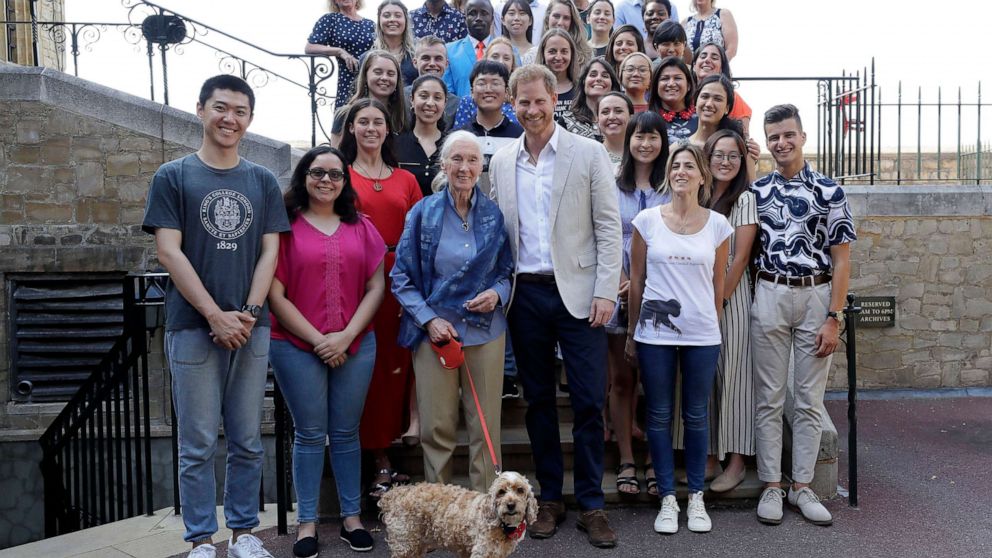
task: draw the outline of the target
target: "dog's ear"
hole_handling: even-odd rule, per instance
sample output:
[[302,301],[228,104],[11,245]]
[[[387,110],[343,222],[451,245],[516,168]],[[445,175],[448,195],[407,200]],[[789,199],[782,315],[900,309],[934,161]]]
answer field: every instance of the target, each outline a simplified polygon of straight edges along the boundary
[[485,494],[483,507],[486,524],[493,526],[499,525],[498,501],[492,493]]
[[530,524],[536,523],[538,505],[532,489],[528,483],[526,515],[526,521]]

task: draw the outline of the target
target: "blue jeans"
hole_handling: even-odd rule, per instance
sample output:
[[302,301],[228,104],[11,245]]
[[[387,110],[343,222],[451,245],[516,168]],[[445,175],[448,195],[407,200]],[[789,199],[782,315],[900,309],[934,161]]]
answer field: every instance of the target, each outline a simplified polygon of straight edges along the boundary
[[720,352],[720,345],[704,346],[684,346],[654,345],[637,342],[637,350],[647,409],[647,434],[652,460],[658,480],[660,497],[675,494],[672,424],[676,376],[681,368],[682,378],[682,416],[684,424],[685,461],[690,493],[703,490],[708,446],[708,407]]
[[357,352],[349,357],[343,365],[333,368],[327,366],[316,354],[298,348],[288,341],[273,339],[270,357],[277,381],[292,415],[295,427],[295,440],[293,452],[293,475],[298,504],[298,519],[300,523],[317,522],[319,492],[326,438],[330,436],[330,458],[337,489],[342,518],[360,515],[361,448],[359,438],[359,426],[375,360],[376,342],[374,332],[364,336]]
[[186,542],[195,542],[210,538],[218,529],[216,515],[216,485],[214,459],[222,418],[227,449],[224,508],[227,529],[249,529],[258,526],[259,491],[262,473],[263,451],[260,428],[267,369],[270,334],[269,327],[255,327],[250,338],[242,348],[231,352],[212,343],[209,329],[185,329],[166,332],[166,349],[172,376],[173,400],[177,418],[179,453],[179,483]]
[[567,310],[555,285],[517,283],[515,299],[508,316],[517,358],[518,376],[527,403],[526,420],[542,500],[563,500],[564,464],[560,438],[555,367],[555,343],[560,343],[569,389],[569,398],[573,410],[574,470],[574,488],[577,502],[581,510],[595,510],[604,508],[602,485],[604,448],[602,411],[605,403],[607,340],[604,328],[590,328],[588,319],[575,318]]

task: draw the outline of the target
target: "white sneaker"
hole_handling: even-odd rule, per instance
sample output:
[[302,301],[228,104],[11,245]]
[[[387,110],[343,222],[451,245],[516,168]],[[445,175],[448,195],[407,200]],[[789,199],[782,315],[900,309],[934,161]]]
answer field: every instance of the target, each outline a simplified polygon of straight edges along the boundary
[[228,558],[274,558],[264,547],[262,541],[252,534],[243,534],[238,537],[236,542],[229,541],[228,554]]
[[216,558],[216,548],[211,544],[204,544],[193,548],[187,556],[187,558]]
[[674,495],[668,495],[663,498],[660,510],[654,522],[654,530],[659,533],[664,534],[675,534],[678,530],[678,516],[680,509]]
[[780,488],[770,487],[766,487],[761,494],[757,508],[757,517],[759,521],[766,524],[777,525],[782,522],[783,514],[783,500],[785,497],[785,491]]
[[711,531],[712,527],[712,522],[705,509],[703,497],[703,492],[701,491],[690,494],[687,509],[687,515],[688,519],[687,526],[690,531],[700,533],[705,533]]
[[815,525],[828,526],[832,524],[832,517],[828,510],[821,504],[819,499],[815,493],[808,487],[804,487],[797,492],[790,487],[788,495],[788,500],[789,504],[799,509],[804,518]]

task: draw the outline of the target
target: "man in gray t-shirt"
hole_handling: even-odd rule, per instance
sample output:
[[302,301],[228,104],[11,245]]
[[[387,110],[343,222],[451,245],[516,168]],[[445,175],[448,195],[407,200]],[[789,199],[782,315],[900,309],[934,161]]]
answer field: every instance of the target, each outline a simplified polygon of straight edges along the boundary
[[172,385],[179,437],[179,484],[186,540],[194,545],[190,557],[214,558],[212,535],[217,531],[214,462],[219,427],[223,418],[227,448],[227,471],[224,504],[227,527],[233,531],[227,555],[237,558],[270,556],[250,530],[258,525],[257,510],[263,458],[260,424],[268,360],[269,324],[266,299],[276,265],[280,233],[290,229],[277,181],[269,170],[240,158],[237,147],[253,116],[254,94],[246,82],[234,76],[222,75],[206,80],[200,92],[197,113],[203,124],[203,141],[197,153],[163,164],[152,179],[142,229],[155,235],[159,261],[171,275],[166,295],[166,350],[172,376]]

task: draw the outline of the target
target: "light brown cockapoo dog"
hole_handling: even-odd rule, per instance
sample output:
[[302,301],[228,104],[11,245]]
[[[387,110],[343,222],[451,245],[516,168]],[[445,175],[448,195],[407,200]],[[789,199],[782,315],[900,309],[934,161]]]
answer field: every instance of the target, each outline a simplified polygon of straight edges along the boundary
[[503,472],[495,480],[485,495],[459,486],[425,483],[395,487],[383,495],[379,502],[382,518],[386,527],[386,539],[393,558],[420,558],[430,550],[441,549],[451,551],[464,558],[504,558],[513,552],[525,532],[526,523],[536,521],[537,504],[530,484],[524,476],[514,472]]

